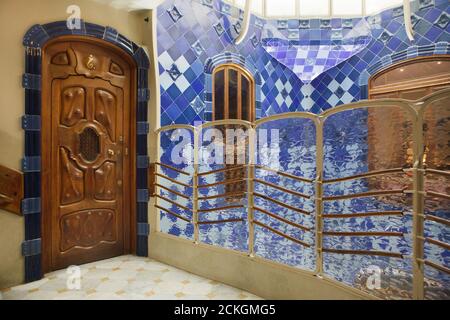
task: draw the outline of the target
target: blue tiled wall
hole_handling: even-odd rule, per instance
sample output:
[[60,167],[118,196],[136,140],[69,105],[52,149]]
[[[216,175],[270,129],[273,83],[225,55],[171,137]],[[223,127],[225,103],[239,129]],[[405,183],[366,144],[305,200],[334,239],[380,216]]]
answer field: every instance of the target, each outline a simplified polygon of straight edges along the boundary
[[[370,26],[370,41],[365,49],[343,62],[321,74],[310,83],[305,84],[288,68],[271,56],[262,46],[264,25],[275,23],[252,16],[250,29],[247,37],[241,45],[235,45],[233,41],[237,36],[242,24],[242,11],[218,0],[167,0],[158,9],[158,19],[157,28],[159,65],[161,88],[161,124],[166,125],[174,123],[192,123],[209,119],[208,113],[210,109],[208,89],[211,81],[205,69],[210,59],[220,55],[231,55],[238,56],[246,67],[259,72],[260,84],[257,89],[258,105],[258,117],[291,111],[308,111],[317,113],[341,104],[353,102],[365,98],[364,87],[370,74],[368,70],[388,64],[395,59],[399,60],[418,55],[441,53],[448,53],[448,43],[450,39],[450,12],[448,0],[418,0],[413,3],[413,14],[412,18],[415,35],[414,43],[408,40],[403,25],[403,10],[399,8],[390,9],[371,17],[365,18]],[[338,33],[358,23],[360,19],[342,19],[316,20],[284,20],[275,22],[280,30],[287,29],[300,40],[316,45],[331,42]],[[423,51],[422,47],[437,44]]]

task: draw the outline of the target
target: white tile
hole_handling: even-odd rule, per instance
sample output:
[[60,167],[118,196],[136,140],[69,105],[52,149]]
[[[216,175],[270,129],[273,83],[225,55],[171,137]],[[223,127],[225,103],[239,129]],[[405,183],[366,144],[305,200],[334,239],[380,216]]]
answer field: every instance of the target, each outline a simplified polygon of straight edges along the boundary
[[167,51],[165,51],[159,56],[158,60],[161,65],[165,70],[169,70],[172,66],[174,62],[170,55],[169,55]]

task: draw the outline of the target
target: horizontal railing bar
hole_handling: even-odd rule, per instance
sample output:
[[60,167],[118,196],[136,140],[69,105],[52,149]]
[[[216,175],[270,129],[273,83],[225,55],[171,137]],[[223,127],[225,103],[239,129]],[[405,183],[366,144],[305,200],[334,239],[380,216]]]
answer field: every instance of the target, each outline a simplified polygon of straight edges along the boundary
[[166,179],[169,181],[174,182],[172,183],[178,184],[184,187],[188,188],[192,188],[193,187],[189,185],[178,181],[169,177],[159,173],[155,173],[156,176]]
[[245,195],[247,193],[243,191],[241,192],[233,192],[222,194],[210,196],[199,197],[198,200],[207,200],[221,198],[237,196]]
[[386,211],[384,212],[373,212],[357,213],[337,214],[323,214],[324,219],[325,218],[349,218],[360,217],[379,216],[383,216],[400,215],[404,215],[404,211]]
[[245,220],[241,218],[239,219],[228,219],[224,220],[208,221],[199,221],[198,224],[201,225],[218,224],[227,223],[242,222],[246,221]]
[[159,184],[155,184],[155,186],[156,186],[163,189],[168,191],[176,195],[188,200],[191,198],[183,194],[173,190],[169,188]]
[[393,168],[391,169],[370,171],[366,173],[349,176],[341,178],[329,179],[323,181],[324,184],[328,184],[338,182],[357,179],[361,178],[370,177],[389,174],[396,173],[404,173],[404,168]]
[[221,185],[226,185],[234,183],[242,182],[248,180],[245,178],[242,178],[238,179],[226,180],[210,184],[202,185],[198,185],[198,188],[207,188],[216,186]]
[[436,175],[450,176],[450,171],[441,170],[433,169],[425,169],[425,173],[438,174]]
[[181,205],[170,199],[164,197],[160,195],[156,195],[156,197],[160,198],[160,199],[170,203],[176,206],[188,211],[192,211],[193,210],[185,206]]
[[436,192],[432,191],[426,191],[426,195],[429,196],[437,197],[442,198],[449,200],[450,200],[450,195]]
[[438,246],[443,248],[447,250],[450,250],[450,245],[441,241],[430,238],[426,237],[428,238],[425,238],[426,241],[430,243]]
[[259,169],[276,173],[279,175],[303,182],[312,183],[314,180],[302,177],[299,177],[292,174],[287,173],[270,168],[265,166],[259,165],[255,165],[255,168]]
[[190,176],[191,174],[182,170],[178,169],[174,167],[163,163],[157,162],[155,162],[155,164],[160,166],[177,172],[184,175]]
[[347,199],[355,198],[368,197],[372,196],[389,195],[400,194],[404,193],[404,189],[395,189],[391,190],[383,190],[367,192],[360,193],[347,195],[332,196],[328,197],[323,197],[324,202],[325,201],[331,201]]
[[307,243],[295,238],[290,236],[271,227],[258,221],[254,220],[253,223],[268,230],[280,236],[299,244],[309,248],[311,245]]
[[447,266],[440,265],[428,260],[425,260],[424,262],[425,264],[434,268],[445,273],[450,274],[450,268],[446,267]]
[[255,206],[252,208],[258,211],[285,223],[294,227],[301,229],[305,231],[311,231],[311,229],[304,226],[296,223],[284,218],[279,216],[264,209]]
[[450,220],[443,218],[431,215],[426,215],[425,218],[427,220],[429,220],[444,224],[448,226],[450,226]]
[[225,210],[238,208],[242,208],[245,206],[243,205],[231,205],[229,206],[221,207],[206,209],[199,209],[198,211],[199,213],[212,212],[221,210]]
[[399,253],[390,252],[382,251],[378,251],[358,250],[351,250],[337,249],[323,248],[322,251],[324,252],[340,254],[347,254],[364,255],[385,256],[389,257],[393,257],[403,259],[403,255]]
[[282,202],[275,199],[273,199],[265,195],[255,192],[254,191],[254,196],[259,197],[266,200],[274,203],[281,206],[294,211],[307,215],[311,215],[309,214],[311,213],[305,210],[288,205]]
[[192,223],[192,221],[180,215],[175,213],[170,210],[160,206],[156,205],[155,206],[156,208],[166,212],[186,222],[191,223]]
[[288,189],[277,185],[260,179],[254,179],[254,181],[265,185],[282,191],[293,195],[307,199],[311,199],[311,196],[299,192],[293,191]]
[[323,235],[328,236],[383,236],[402,237],[404,233],[398,232],[343,232],[329,231],[325,231],[324,230]]
[[223,168],[215,170],[210,171],[208,172],[204,172],[198,173],[198,176],[203,176],[210,175],[212,174],[225,172],[230,171],[234,171],[239,169],[243,169],[249,165],[243,164],[243,165],[239,165],[227,168]]

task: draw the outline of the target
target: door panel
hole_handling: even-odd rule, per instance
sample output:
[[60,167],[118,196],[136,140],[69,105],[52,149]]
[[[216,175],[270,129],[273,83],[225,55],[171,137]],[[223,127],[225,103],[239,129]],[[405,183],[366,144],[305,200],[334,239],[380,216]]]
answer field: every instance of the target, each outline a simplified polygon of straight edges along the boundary
[[44,203],[44,246],[52,247],[43,269],[47,271],[130,253],[131,183],[133,169],[127,152],[131,139],[131,107],[134,99],[130,92],[134,85],[132,78],[134,72],[131,65],[115,52],[99,44],[79,41],[62,41],[49,46],[45,50],[44,57],[43,92],[48,101],[49,108],[43,112],[43,120],[48,115],[49,123],[43,121],[43,139],[50,137],[43,149],[43,164],[48,163],[42,187],[50,187]]

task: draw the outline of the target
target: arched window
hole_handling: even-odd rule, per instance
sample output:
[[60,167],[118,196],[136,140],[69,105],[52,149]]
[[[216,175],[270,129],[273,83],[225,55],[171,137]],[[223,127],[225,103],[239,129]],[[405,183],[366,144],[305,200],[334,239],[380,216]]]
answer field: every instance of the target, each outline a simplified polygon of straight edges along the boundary
[[[255,90],[254,79],[248,71],[236,64],[225,64],[217,67],[213,73],[213,115],[212,120],[238,119],[253,122],[255,121]],[[245,195],[247,189],[247,185],[245,180],[246,170],[242,165],[237,165],[236,161],[233,165],[224,165],[231,170],[224,172],[224,181],[232,181],[242,180],[239,182],[234,182],[225,185],[226,200],[230,202],[240,201]],[[237,152],[235,152],[235,160],[237,160]]]
[[380,71],[372,76],[369,81],[369,99],[390,98],[401,98],[411,100],[416,100],[439,90],[450,87],[450,56],[442,55],[436,55],[434,56],[429,56],[413,58],[400,62]]
[[[417,100],[435,92],[450,87],[450,55],[436,55],[412,58],[400,62],[378,72],[369,79],[369,99],[398,98],[410,100]],[[406,121],[406,113],[396,108],[368,109],[368,156],[369,170],[384,168],[413,167],[413,143],[410,137],[411,128],[405,126],[411,126],[410,122]],[[437,126],[433,108],[428,108],[423,115],[426,123],[423,129],[425,141],[436,141],[436,143],[425,148],[423,162],[425,166],[444,170],[448,170],[448,163],[444,162],[446,149],[435,146],[448,146],[448,135],[442,134],[444,126]],[[371,183],[373,188],[384,189],[394,188],[398,186],[398,181],[389,176],[384,176]],[[434,181],[429,177],[428,184],[440,184],[438,180]],[[404,152],[395,152],[401,147]]]
[[217,67],[213,73],[213,120],[236,119],[246,120],[251,122],[255,121],[255,92],[254,79],[248,71],[236,64],[224,64]]

